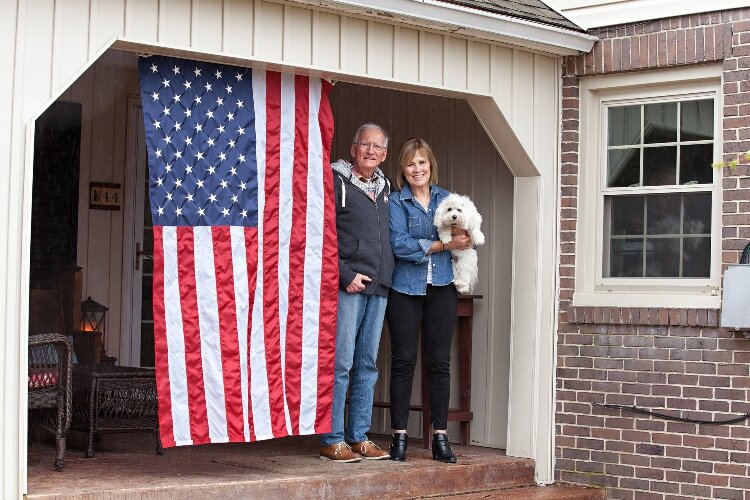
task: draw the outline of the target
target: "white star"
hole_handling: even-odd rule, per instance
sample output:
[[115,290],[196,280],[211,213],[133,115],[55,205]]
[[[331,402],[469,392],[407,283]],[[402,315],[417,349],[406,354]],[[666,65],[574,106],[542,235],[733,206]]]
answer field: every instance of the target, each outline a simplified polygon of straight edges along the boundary
[[234,119],[234,114],[230,112],[227,114],[227,118],[230,122],[231,121]]
[[243,218],[247,218],[247,210],[244,209],[241,211],[242,215]]
[[217,98],[217,106],[222,106],[223,104],[223,99],[221,98]]
[[164,79],[162,83],[164,87],[166,87],[170,86],[170,81],[166,79]]
[[244,135],[245,133],[245,132],[243,127],[239,127],[238,130],[239,135]]
[[226,92],[228,93],[232,93],[232,87],[230,86],[226,86]]
[[155,123],[153,124],[156,129],[159,129],[160,127],[160,122],[157,120],[153,122]]
[[235,77],[238,81],[241,81],[243,77],[243,75],[242,74],[238,72]]
[[177,216],[181,216],[182,210],[180,207],[177,207],[175,211],[175,212]]
[[201,104],[202,98],[200,96],[196,96],[194,99],[195,103],[197,104]]
[[209,197],[209,201],[212,203],[216,201],[217,197],[212,193]]
[[178,159],[182,157],[182,152],[178,150],[175,154],[175,158]]
[[191,88],[191,82],[189,81],[185,81],[183,84],[186,90],[190,88]]
[[218,154],[220,155],[219,156],[221,160],[221,161],[225,161],[226,159],[226,154],[222,152]]
[[153,73],[157,72],[157,68],[158,69],[156,65],[152,63],[151,67],[152,73]]
[[243,192],[246,188],[246,184],[244,182],[240,182],[240,187],[242,191],[243,189]]
[[166,172],[171,172],[172,166],[174,164],[167,163],[169,164],[166,164],[165,168]]
[[153,101],[154,101],[158,100],[159,96],[159,94],[158,93],[154,91],[152,94]]
[[196,123],[196,132],[201,132],[202,130],[202,124],[198,123],[197,125]]
[[223,214],[226,218],[229,214],[229,210],[227,208],[223,208],[222,211]]
[[209,138],[207,141],[207,142],[209,146],[213,146],[215,141],[214,140],[213,138]]
[[202,180],[198,180],[197,183],[196,183],[199,188],[203,188],[204,184],[204,181]]
[[238,202],[238,198],[237,195],[233,195],[232,198],[233,202],[236,203]]
[[239,155],[239,159],[240,163],[244,163],[245,161],[245,156],[243,155]]
[[198,211],[198,215],[200,216],[204,216],[205,212],[203,208],[199,208]]
[[170,109],[168,107],[164,107],[163,113],[166,115],[170,115]]
[[181,131],[181,124],[178,122],[176,122],[175,125],[175,130],[179,131],[180,129]]
[[203,158],[203,154],[202,152],[198,152],[195,156],[197,160],[202,160]]
[[230,138],[229,143],[230,148],[234,148],[235,146],[235,141],[231,139]]
[[192,113],[192,110],[188,108],[188,109],[185,110],[185,115],[186,117],[190,117]]
[[181,102],[180,101],[181,96],[177,94],[176,93],[173,97],[173,101],[177,102]]
[[191,145],[192,143],[192,138],[188,136],[189,137],[186,137],[185,141],[186,145]]
[[171,138],[170,136],[166,136],[165,135],[164,140],[167,144],[171,143]]
[[225,129],[226,128],[222,125],[218,127],[219,132],[222,133],[223,133]]
[[163,215],[164,213],[164,208],[162,207],[158,207],[157,209],[158,215]]
[[211,176],[212,175],[215,173],[215,167],[213,166],[209,166],[208,172]]
[[160,149],[156,149],[155,153],[156,157],[161,157],[162,155],[162,150]]
[[174,73],[176,75],[180,73],[180,69],[176,64],[172,70]]
[[177,188],[181,187],[182,181],[183,180],[177,179],[176,178],[175,184],[175,188]]
[[163,180],[162,178],[158,178],[157,181],[157,186],[159,186],[159,187],[163,185]]
[[222,187],[222,188],[226,188],[228,184],[226,180],[222,179],[222,181],[220,183]]
[[238,170],[234,167],[231,167],[230,170],[230,174],[234,176],[235,174],[236,176],[237,171]]
[[201,72],[202,70],[196,67],[194,71],[193,71],[196,77],[197,77],[201,76]]
[[170,192],[168,192],[166,196],[169,201],[172,201],[172,193]]
[[187,165],[186,168],[186,172],[187,174],[191,174],[192,172],[193,167],[191,165]]
[[206,113],[206,116],[209,118],[213,118],[213,112],[212,110],[208,110]]
[[217,79],[221,78],[222,74],[221,71],[217,70],[215,74],[216,79]]
[[205,87],[207,91],[211,91],[212,89],[212,87],[210,83],[207,83],[205,86]]
[[189,193],[186,197],[186,199],[190,202],[192,202],[194,197],[193,196],[193,195]]
[[240,100],[238,100],[237,103],[236,102],[238,108],[241,107],[243,107],[244,101]]

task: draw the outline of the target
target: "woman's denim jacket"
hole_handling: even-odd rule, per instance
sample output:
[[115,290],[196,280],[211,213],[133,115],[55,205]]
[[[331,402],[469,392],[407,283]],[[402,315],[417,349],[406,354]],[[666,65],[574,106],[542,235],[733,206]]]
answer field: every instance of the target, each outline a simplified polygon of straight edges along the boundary
[[390,231],[391,243],[395,259],[395,267],[392,280],[391,288],[399,292],[410,295],[426,295],[427,265],[431,256],[433,286],[444,286],[453,282],[451,254],[448,250],[426,255],[433,242],[440,240],[433,222],[436,206],[451,193],[437,186],[431,186],[428,212],[414,199],[410,188],[407,184],[401,191],[392,193],[390,213]]

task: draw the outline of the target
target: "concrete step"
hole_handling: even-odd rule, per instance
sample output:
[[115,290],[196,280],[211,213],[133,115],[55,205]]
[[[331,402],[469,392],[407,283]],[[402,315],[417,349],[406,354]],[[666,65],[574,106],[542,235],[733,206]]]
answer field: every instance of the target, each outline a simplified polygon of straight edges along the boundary
[[606,500],[606,490],[597,488],[589,488],[580,486],[562,485],[553,485],[551,486],[531,486],[453,495],[447,496],[431,497],[430,500],[549,500]]

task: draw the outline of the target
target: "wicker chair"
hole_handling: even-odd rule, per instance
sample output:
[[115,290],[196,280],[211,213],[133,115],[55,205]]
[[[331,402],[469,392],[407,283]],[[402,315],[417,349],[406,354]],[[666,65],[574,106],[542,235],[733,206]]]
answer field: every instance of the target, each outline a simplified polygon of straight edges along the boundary
[[48,332],[63,332],[63,320],[60,293],[54,290],[32,290],[30,300],[30,328],[28,362],[28,407],[30,414],[30,423],[54,434],[56,439],[56,455],[54,461],[54,470],[61,471],[64,467],[64,458],[67,436],[71,422],[72,376],[72,346],[68,337],[59,333],[40,333],[40,330]]

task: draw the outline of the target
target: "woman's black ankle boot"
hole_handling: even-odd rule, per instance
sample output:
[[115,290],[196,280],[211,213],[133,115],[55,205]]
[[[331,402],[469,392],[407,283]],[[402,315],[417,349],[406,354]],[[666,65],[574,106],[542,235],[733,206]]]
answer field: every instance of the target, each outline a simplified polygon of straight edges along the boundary
[[392,437],[392,442],[390,448],[390,459],[397,461],[405,461],[406,457],[406,453],[408,445],[408,437],[406,433],[394,433]]
[[446,463],[456,463],[457,459],[451,449],[447,434],[441,433],[433,433],[432,447],[433,459]]

